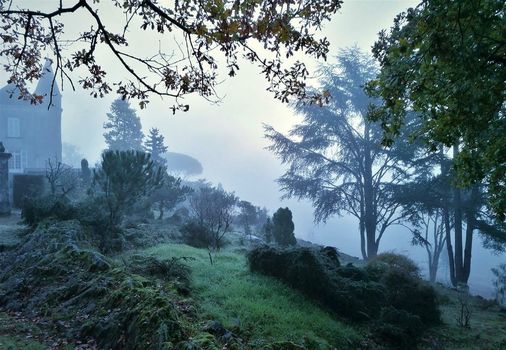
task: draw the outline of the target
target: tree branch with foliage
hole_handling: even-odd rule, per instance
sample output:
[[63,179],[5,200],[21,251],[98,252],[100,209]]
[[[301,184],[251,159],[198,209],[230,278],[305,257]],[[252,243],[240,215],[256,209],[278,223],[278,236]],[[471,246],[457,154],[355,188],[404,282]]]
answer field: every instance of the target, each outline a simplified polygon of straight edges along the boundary
[[[325,60],[330,42],[325,38],[317,38],[316,33],[341,7],[342,0],[307,0],[241,1],[229,0],[160,2],[156,0],[99,1],[75,0],[73,5],[64,6],[62,1],[54,1],[53,9],[46,11],[30,8],[24,8],[15,1],[0,0],[1,39],[0,56],[12,84],[21,97],[35,103],[42,103],[43,96],[31,95],[26,85],[40,77],[40,60],[45,55],[52,54],[56,62],[55,76],[69,81],[74,89],[73,77],[80,70],[79,85],[96,97],[102,97],[111,92],[120,94],[123,99],[137,98],[142,109],[149,101],[149,97],[155,95],[174,98],[173,111],[190,109],[180,101],[186,95],[194,93],[208,99],[216,98],[215,88],[220,80],[218,72],[223,68],[230,77],[236,75],[242,58],[259,66],[276,98],[286,102],[292,96],[310,102],[322,102],[322,94],[307,93],[305,82],[308,72],[304,64],[298,61],[286,63],[298,53]],[[174,40],[173,47],[161,49],[153,55],[144,55],[131,49],[132,32],[143,32],[146,38],[169,37]],[[112,82],[97,52],[102,49],[106,51],[129,76],[129,80]],[[65,36],[65,26],[78,18],[80,23],[87,23],[87,29],[75,36]],[[106,10],[116,22],[110,24]],[[152,47],[159,47],[156,38]],[[123,17],[121,25],[117,23]]]
[[420,127],[412,133],[411,139],[419,138],[425,141],[429,149],[435,152],[442,146],[451,147],[458,145],[459,151],[454,163],[456,171],[456,183],[460,188],[485,182],[487,189],[488,204],[500,221],[504,221],[506,212],[506,121],[505,114],[506,68],[506,22],[504,16],[504,0],[466,1],[426,0],[396,17],[390,31],[382,31],[372,51],[382,67],[379,76],[371,81],[368,87],[370,94],[384,99],[384,104],[371,114],[371,119],[381,122],[384,132],[384,144],[391,144],[405,122],[406,113],[415,111],[421,120]]

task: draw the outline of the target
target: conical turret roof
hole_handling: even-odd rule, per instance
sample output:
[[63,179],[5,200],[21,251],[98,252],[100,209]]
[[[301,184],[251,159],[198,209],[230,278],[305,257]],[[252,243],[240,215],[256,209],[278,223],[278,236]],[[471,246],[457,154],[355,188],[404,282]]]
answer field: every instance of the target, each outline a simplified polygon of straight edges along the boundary
[[[41,73],[41,77],[37,85],[35,90],[35,94],[44,96],[44,103],[49,103],[49,98],[51,91],[51,85],[53,84],[54,74],[52,68],[52,60],[47,58]],[[61,96],[56,80],[54,80],[53,93],[53,102],[52,100],[53,105],[59,105],[61,101]]]
[[10,104],[18,102],[18,98],[19,92],[17,88],[14,83],[10,83],[0,89],[0,104],[3,105]]
[[[49,98],[51,90],[51,85],[53,84],[54,74],[52,68],[52,60],[47,58],[41,73],[41,76],[38,82],[35,90],[35,94],[43,96],[45,104],[49,103]],[[18,99],[19,92],[15,84],[11,83],[0,89],[0,104],[5,105],[23,102]],[[53,94],[52,105],[55,106],[61,107],[61,94],[55,79],[53,89]]]

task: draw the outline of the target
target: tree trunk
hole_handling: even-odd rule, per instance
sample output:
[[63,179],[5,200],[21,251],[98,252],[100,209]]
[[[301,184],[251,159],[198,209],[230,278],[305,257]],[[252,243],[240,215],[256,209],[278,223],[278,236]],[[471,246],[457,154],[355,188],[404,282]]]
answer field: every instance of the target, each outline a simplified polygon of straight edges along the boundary
[[472,250],[473,238],[473,233],[475,228],[476,222],[476,216],[475,201],[478,201],[479,190],[477,185],[473,185],[471,190],[469,202],[466,208],[466,220],[467,218],[466,227],[466,238],[464,254],[464,276],[466,283],[469,278],[471,267]]
[[437,275],[439,264],[441,253],[444,247],[443,244],[439,244],[442,243],[438,240],[435,240],[435,247],[433,255],[433,263],[432,261],[434,272],[434,279],[430,281],[435,283],[437,279]]
[[365,130],[365,136],[366,142],[364,154],[364,202],[365,216],[364,218],[367,247],[367,260],[376,257],[378,248],[378,244],[376,244],[376,211],[374,205],[374,201],[373,170],[371,151],[369,145],[369,127],[366,123]]
[[433,259],[431,262],[429,269],[429,280],[431,283],[435,283],[436,282],[438,266],[438,263]]
[[[467,284],[467,278],[465,278],[464,268],[463,253],[463,223],[462,206],[461,189],[454,187],[453,190],[454,204],[453,202],[454,212],[454,221],[455,243],[455,275],[457,283],[463,284]],[[458,144],[453,145],[453,160],[459,155]]]
[[467,222],[466,233],[466,241],[464,253],[464,257],[463,276],[462,275],[463,283],[467,283],[469,277],[471,268],[472,246],[473,235],[474,227],[474,216]]
[[367,255],[365,237],[365,225],[363,220],[361,217],[359,225],[360,235],[361,252],[364,260],[367,260]]
[[453,189],[454,195],[454,221],[455,243],[455,271],[457,282],[462,283],[464,270],[463,267],[463,227],[462,229],[463,222],[462,218],[461,197],[461,193],[460,189],[455,188]]
[[162,220],[164,215],[164,205],[163,201],[160,201],[159,206],[159,213],[158,220]]
[[440,211],[436,210],[434,219],[433,224],[433,233],[432,231],[433,239],[433,246],[432,250],[427,247],[427,251],[429,256],[429,266],[430,282],[434,283],[437,279],[437,275],[440,257],[441,252],[444,247],[444,241],[442,238],[443,233],[442,229],[444,225],[444,218],[440,218]]
[[[449,262],[450,275],[450,279],[453,286],[456,287],[458,283],[457,280],[455,270],[455,265],[454,252],[452,244],[451,230],[450,217],[450,207],[449,203],[448,198],[452,192],[448,191],[444,193],[443,200],[443,206],[442,211],[444,224],[446,244]],[[443,162],[441,165],[441,173],[444,178],[448,178],[449,173],[448,168]],[[441,155],[444,155],[444,150],[442,147],[440,150]]]

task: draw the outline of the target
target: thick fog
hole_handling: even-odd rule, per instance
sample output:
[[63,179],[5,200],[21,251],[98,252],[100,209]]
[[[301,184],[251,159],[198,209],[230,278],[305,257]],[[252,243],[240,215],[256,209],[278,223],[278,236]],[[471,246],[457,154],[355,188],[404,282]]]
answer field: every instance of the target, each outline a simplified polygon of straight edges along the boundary
[[[224,80],[217,90],[222,99],[218,104],[213,104],[196,96],[184,99],[190,106],[190,111],[173,114],[169,108],[174,102],[153,97],[147,108],[141,111],[133,100],[132,105],[137,109],[145,133],[152,127],[160,128],[170,152],[187,154],[199,160],[203,167],[203,173],[197,178],[204,178],[216,184],[221,183],[225,189],[235,192],[240,198],[268,208],[271,213],[279,207],[288,206],[293,211],[296,237],[319,243],[333,245],[351,255],[360,256],[358,223],[350,217],[333,218],[324,225],[314,225],[311,205],[307,203],[280,199],[282,195],[275,180],[283,173],[284,169],[279,160],[265,148],[268,144],[263,135],[263,123],[268,124],[283,132],[288,131],[299,119],[288,106],[276,100],[266,91],[267,83],[256,66],[243,62],[237,77]],[[324,30],[331,43],[331,56],[338,48],[356,44],[368,52],[379,31],[390,26],[396,14],[418,3],[410,0],[385,1],[367,0],[349,0],[344,2],[342,10]],[[103,126],[112,101],[117,97],[112,94],[102,99],[94,99],[78,88],[74,93],[67,84],[63,88],[63,107],[62,134],[63,142],[77,146],[80,153],[93,164],[98,160],[101,152],[105,147]],[[471,291],[490,297],[493,293],[491,268],[504,261],[505,255],[498,256],[482,248],[480,236],[476,234],[470,283]],[[412,247],[410,234],[407,229],[393,226],[385,235],[380,246],[380,251],[394,251],[408,254],[425,268],[426,262],[425,250],[420,247]],[[438,278],[446,282],[446,259],[444,252]],[[316,68],[316,62],[307,61],[309,67]],[[23,1],[22,5],[27,5],[34,1]],[[111,66],[115,65],[111,57]]]

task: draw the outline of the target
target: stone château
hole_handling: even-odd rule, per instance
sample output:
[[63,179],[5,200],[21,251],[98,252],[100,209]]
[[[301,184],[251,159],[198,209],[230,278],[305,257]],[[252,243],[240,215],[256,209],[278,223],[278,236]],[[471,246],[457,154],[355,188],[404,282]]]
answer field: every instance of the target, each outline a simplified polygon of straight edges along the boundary
[[10,84],[0,89],[0,140],[5,145],[6,151],[12,154],[9,164],[9,173],[14,174],[21,174],[40,173],[45,171],[48,160],[55,161],[61,161],[62,156],[61,123],[62,110],[61,103],[61,95],[55,80],[53,88],[53,96],[51,104],[48,108],[54,74],[51,67],[51,60],[47,59],[43,68],[42,75],[35,88],[35,93],[44,97],[42,104],[34,105],[27,101],[19,99],[14,86]]

